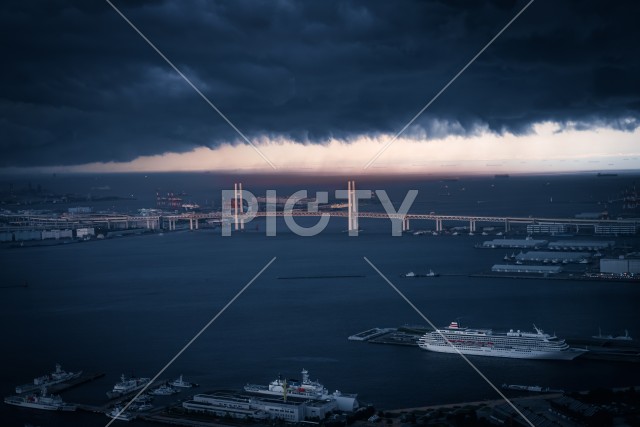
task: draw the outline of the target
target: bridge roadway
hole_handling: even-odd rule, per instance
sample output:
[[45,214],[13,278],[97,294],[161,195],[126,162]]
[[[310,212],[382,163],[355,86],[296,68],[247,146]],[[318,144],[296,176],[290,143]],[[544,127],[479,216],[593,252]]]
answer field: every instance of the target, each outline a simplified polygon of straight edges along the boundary
[[[93,214],[87,215],[64,215],[57,217],[38,215],[4,214],[0,215],[0,231],[56,229],[73,229],[99,226],[116,229],[128,228],[132,225],[149,229],[165,229],[174,230],[176,222],[183,221],[189,221],[191,229],[197,229],[200,220],[229,221],[234,224],[235,220],[234,214],[224,215],[220,212],[202,213],[190,212],[186,213],[156,216],[100,215]],[[508,231],[510,224],[558,224],[593,227],[597,225],[640,226],[640,218],[632,219],[593,219],[571,218],[518,217],[510,216],[453,215],[431,214],[408,214],[404,217],[399,214],[389,214],[381,212],[364,212],[360,211],[354,214],[361,218],[384,219],[396,219],[403,220],[403,230],[409,229],[409,220],[429,220],[435,222],[437,231],[443,230],[443,221],[454,222],[469,222],[470,231],[475,231],[476,223],[503,224]],[[349,211],[326,211],[310,212],[303,210],[294,210],[290,214],[295,217],[317,217],[327,213],[333,217],[349,218]],[[284,211],[258,211],[255,217],[265,217],[270,216],[281,217],[285,216]]]

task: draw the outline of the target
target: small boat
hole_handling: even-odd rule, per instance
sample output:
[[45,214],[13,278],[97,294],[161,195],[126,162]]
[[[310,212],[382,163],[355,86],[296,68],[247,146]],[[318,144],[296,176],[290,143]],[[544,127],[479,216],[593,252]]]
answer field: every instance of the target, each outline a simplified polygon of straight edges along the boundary
[[180,392],[179,391],[179,390],[165,384],[166,385],[162,385],[154,390],[150,392],[150,394],[155,395],[161,396],[172,395]]
[[142,403],[142,404],[151,402],[153,399],[153,397],[145,393],[139,396],[134,399],[134,402],[138,403]]
[[429,270],[429,272],[425,274],[417,274],[412,271],[409,272],[401,275],[401,277],[406,278],[416,278],[433,277],[437,277],[440,275],[432,270]]
[[502,259],[505,261],[509,261],[510,259],[508,255],[509,254],[505,254],[504,258]]
[[579,260],[579,263],[582,264],[588,264],[588,260],[585,258],[583,258]]
[[147,411],[153,409],[153,405],[152,405],[148,403],[145,403],[138,406],[137,409],[138,412],[142,412]]
[[186,388],[191,388],[197,386],[197,384],[191,383],[183,380],[183,375],[181,374],[179,378],[169,383],[169,385],[173,387]]
[[134,415],[128,412],[124,411],[118,406],[115,406],[112,411],[106,413],[106,415],[110,418],[117,420],[126,421],[130,421],[134,419],[135,417]]
[[599,334],[597,335],[592,336],[592,338],[596,339],[605,340],[612,340],[627,341],[631,341],[634,339],[633,338],[629,336],[628,332],[625,328],[625,335],[623,336],[617,336],[615,337],[609,334],[610,335],[602,335],[601,330],[599,327]]
[[632,337],[630,337],[627,330],[625,328],[625,335],[623,336],[617,336],[612,339],[617,340],[631,341],[633,340]]
[[425,277],[438,277],[439,275],[439,274],[434,272],[434,271],[430,269],[429,271],[430,272],[426,274]]

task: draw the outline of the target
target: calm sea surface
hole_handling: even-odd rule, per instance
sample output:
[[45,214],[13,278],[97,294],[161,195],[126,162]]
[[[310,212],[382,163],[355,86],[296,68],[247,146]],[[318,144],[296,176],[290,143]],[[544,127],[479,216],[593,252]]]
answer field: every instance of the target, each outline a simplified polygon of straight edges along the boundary
[[[294,379],[304,367],[330,389],[359,393],[360,401],[388,409],[499,397],[459,356],[425,352],[417,348],[379,345],[347,341],[349,335],[376,326],[387,327],[425,323],[362,258],[367,256],[435,325],[445,325],[457,317],[470,326],[532,330],[532,323],[561,337],[592,336],[601,328],[604,333],[620,334],[627,328],[632,336],[640,336],[640,318],[637,313],[640,285],[620,283],[471,278],[464,275],[488,270],[504,256],[504,251],[473,248],[489,236],[415,236],[391,237],[389,220],[361,220],[362,235],[354,239],[343,233],[347,220],[335,218],[323,234],[306,238],[292,235],[280,221],[277,238],[264,236],[264,222],[226,238],[217,230],[181,231],[56,246],[15,249],[0,246],[0,268],[3,285],[30,283],[28,288],[0,288],[0,327],[3,344],[0,354],[0,394],[11,395],[14,387],[52,369],[57,361],[67,369],[106,373],[105,377],[63,393],[65,401],[100,403],[122,373],[153,377],[273,256],[278,258],[215,323],[162,376],[170,379],[183,373],[188,380],[202,384],[200,391],[215,388],[239,389],[247,382],[266,384],[280,373]],[[632,184],[635,178],[556,177],[462,179],[455,182],[429,181],[385,184],[371,181],[371,188],[386,188],[397,202],[408,188],[421,190],[412,212],[464,213],[556,216],[605,210],[604,202]],[[635,364],[592,361],[528,361],[493,358],[471,358],[493,383],[530,384],[570,390],[640,384],[640,368]],[[169,180],[166,175],[148,177],[87,177],[73,182],[78,191],[108,184],[114,194],[126,195],[125,185],[146,196],[114,206],[125,211],[152,206],[159,180]],[[102,426],[109,420],[105,416],[81,413],[49,414],[1,405],[1,425]],[[220,197],[214,191],[227,185],[202,184],[203,176],[177,175],[173,178],[201,204]],[[400,273],[430,270],[458,275],[419,280],[400,279]],[[362,275],[362,278],[278,280],[279,276]],[[334,190],[338,185],[329,182],[310,189]],[[434,224],[415,222],[412,229],[433,228]],[[284,195],[305,187],[280,186]],[[637,244],[637,240],[617,238],[618,243]],[[253,182],[256,196],[265,188]]]

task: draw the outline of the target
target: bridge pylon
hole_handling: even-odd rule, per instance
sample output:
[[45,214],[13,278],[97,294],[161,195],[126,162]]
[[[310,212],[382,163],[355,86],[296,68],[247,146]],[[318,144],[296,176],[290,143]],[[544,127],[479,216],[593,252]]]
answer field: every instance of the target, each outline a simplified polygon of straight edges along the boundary
[[359,228],[358,219],[358,204],[356,198],[355,181],[348,181],[348,230],[349,232],[353,231],[357,232]]
[[242,183],[234,183],[234,207],[233,205],[234,211],[234,226],[235,230],[244,229],[243,205],[242,192]]

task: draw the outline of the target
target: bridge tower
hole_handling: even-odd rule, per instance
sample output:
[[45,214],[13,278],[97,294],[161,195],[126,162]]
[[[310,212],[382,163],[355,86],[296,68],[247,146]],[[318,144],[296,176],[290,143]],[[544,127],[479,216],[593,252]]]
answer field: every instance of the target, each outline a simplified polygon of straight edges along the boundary
[[234,200],[233,204],[234,212],[234,222],[235,230],[244,229],[243,207],[242,190],[242,183],[234,183]]
[[356,198],[355,181],[348,181],[348,231],[353,231],[357,232],[359,228],[358,219],[358,204]]

